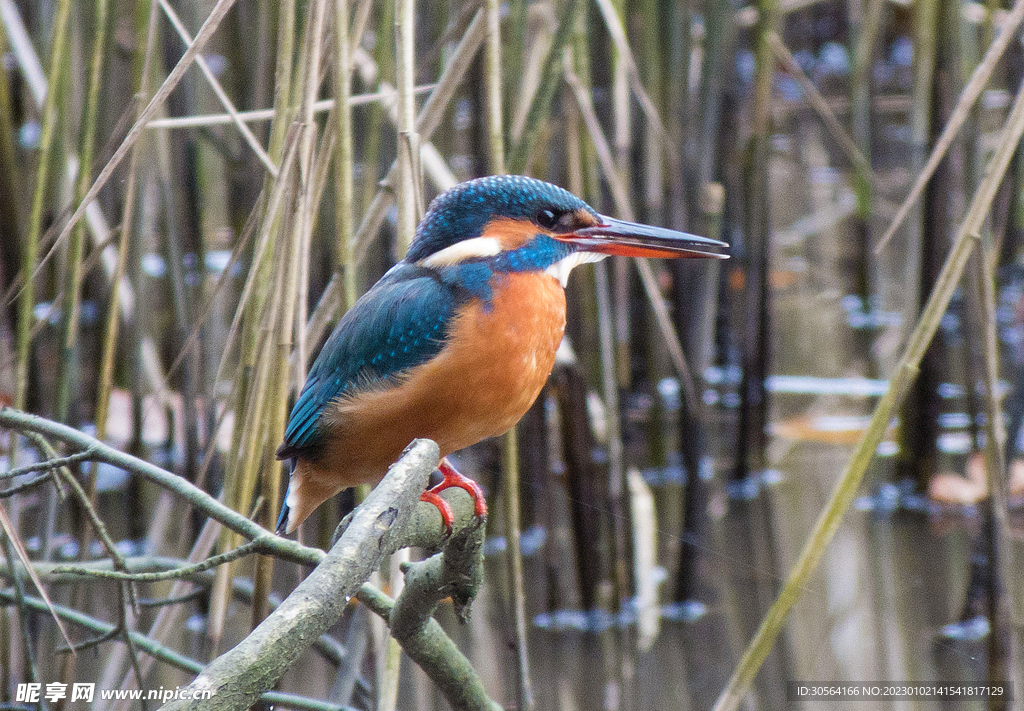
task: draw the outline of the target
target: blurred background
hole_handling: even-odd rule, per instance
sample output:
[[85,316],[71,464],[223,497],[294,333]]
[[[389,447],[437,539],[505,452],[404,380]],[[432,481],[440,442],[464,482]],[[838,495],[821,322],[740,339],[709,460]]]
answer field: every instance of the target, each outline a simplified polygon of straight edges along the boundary
[[[936,331],[844,517],[742,704],[745,709],[832,708],[793,699],[791,681],[909,681],[982,684],[1021,680],[1024,470],[1018,443],[1024,408],[1024,174],[1011,114],[1024,70],[1020,8],[950,0],[532,0],[302,0],[207,0],[0,0],[0,401],[73,426],[187,478],[241,512],[272,527],[285,473],[273,457],[296,389],[338,315],[406,251],[412,228],[432,196],[462,180],[497,172],[530,174],[564,186],[607,214],[721,238],[731,244],[729,261],[634,262],[618,258],[579,268],[570,283],[566,346],[545,391],[518,428],[516,457],[492,440],[461,454],[461,469],[484,484],[491,506],[484,587],[466,627],[445,607],[437,614],[503,706],[524,709],[710,709],[786,579],[884,393],[973,204],[983,212],[950,302],[933,313]],[[0,503],[10,520],[0,567],[0,708],[14,708],[17,682],[95,681],[103,689],[184,685],[195,675],[123,644],[129,628],[202,665],[241,639],[305,574],[292,564],[247,558],[189,582],[140,584],[135,608],[117,583],[47,581],[50,598],[82,615],[68,630],[92,648],[72,658],[52,618],[27,603],[39,592],[13,565],[16,542],[39,564],[108,558],[79,503],[37,472],[11,471],[53,456],[44,443],[0,430]],[[198,560],[238,544],[164,491],[105,464],[65,462],[86,490],[121,554],[142,568]],[[384,635],[356,604],[281,682],[294,708],[377,708],[381,688],[398,683],[398,708],[447,708],[424,675],[407,660],[397,681],[384,670]],[[863,709],[1009,709],[1008,698],[952,698],[857,702]],[[529,676],[519,674],[512,536],[519,531]],[[353,496],[342,495],[303,525],[302,541],[323,547]],[[171,73],[212,12],[220,23],[183,76]],[[986,167],[1001,141],[1009,146],[1009,168],[986,188]],[[149,112],[143,110],[171,76],[176,85]],[[81,216],[78,208],[98,177],[102,188]],[[928,158],[951,122],[941,161]]]

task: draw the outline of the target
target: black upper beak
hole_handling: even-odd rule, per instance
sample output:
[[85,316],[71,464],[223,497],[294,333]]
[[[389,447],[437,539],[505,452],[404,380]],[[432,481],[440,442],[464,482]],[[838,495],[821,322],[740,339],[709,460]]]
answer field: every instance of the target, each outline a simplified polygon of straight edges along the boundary
[[668,229],[640,224],[600,215],[601,224],[579,229],[564,235],[555,235],[557,239],[577,245],[582,250],[614,255],[669,258],[712,258],[725,259],[730,255],[717,251],[730,246],[725,242]]

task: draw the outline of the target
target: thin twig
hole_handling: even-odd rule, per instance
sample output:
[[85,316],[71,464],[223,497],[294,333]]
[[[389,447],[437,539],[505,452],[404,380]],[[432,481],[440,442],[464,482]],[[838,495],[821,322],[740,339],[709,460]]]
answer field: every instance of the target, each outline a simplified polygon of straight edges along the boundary
[[416,507],[419,496],[438,460],[438,449],[431,441],[418,440],[355,511],[351,524],[316,569],[251,633],[235,647],[209,664],[188,687],[192,691],[216,689],[213,699],[200,702],[173,701],[165,707],[168,711],[188,708],[203,709],[243,709],[251,705],[262,691],[270,687],[320,635],[338,619],[349,599],[396,543]]
[[26,550],[4,506],[0,504],[0,526],[5,537],[13,547],[17,556],[25,567],[27,573],[38,591],[66,642],[71,645],[70,637],[55,609],[44,587],[30,564],[30,559]]
[[214,518],[230,529],[251,540],[261,540],[269,545],[279,555],[296,561],[315,564],[319,559],[321,552],[275,535],[215,499],[186,480],[148,462],[119,451],[78,430],[13,408],[1,408],[0,413],[0,427],[22,431],[35,432],[64,442],[78,449],[94,449],[94,461],[104,462],[141,476],[185,499],[208,516]]
[[971,108],[984,89],[991,75],[1009,44],[1017,35],[1017,29],[1024,20],[1024,0],[1017,0],[997,35],[980,63],[978,64],[960,95],[925,165],[887,230],[875,248],[875,253],[880,254],[902,224],[948,150],[957,134],[970,114]]
[[195,38],[146,106],[115,152],[104,166],[71,217],[61,230],[53,245],[45,257],[40,261],[32,278],[38,273],[64,241],[109,180],[118,166],[145,129],[146,125],[184,76],[186,71],[212,36],[225,16],[234,4],[236,0],[218,0]]
[[56,468],[70,465],[81,461],[90,460],[95,452],[90,448],[83,451],[62,457],[58,457],[13,469],[4,472],[0,472],[0,479],[17,477],[26,474],[39,471],[48,471]]
[[[116,569],[123,572],[127,571],[124,557],[110,536],[93,500],[94,489],[88,494],[67,467],[58,467],[56,472],[77,499],[92,527],[90,532],[94,532]],[[118,621],[113,634],[122,639],[130,658],[132,667],[140,684],[142,677],[136,647],[130,636],[131,622],[129,615],[129,607],[135,606],[136,598],[133,587],[127,583],[122,583],[119,587]],[[28,434],[47,459],[56,459],[56,453],[47,440],[37,433]],[[91,538],[87,536],[82,539],[86,547]],[[69,648],[74,651],[74,647],[69,641]],[[94,484],[95,475],[89,481]]]
[[55,567],[52,571],[54,575],[75,575],[87,577],[139,582],[154,582],[168,580],[179,580],[186,579],[196,574],[242,558],[263,551],[263,544],[258,541],[251,541],[232,550],[211,557],[196,564],[154,573],[128,572],[117,570],[98,570],[80,566],[62,565]]
[[768,41],[774,54],[800,85],[808,102],[821,118],[827,129],[865,180],[877,191],[878,181],[868,160],[860,150],[843,126],[828,103],[811,80],[804,72],[777,33],[773,31],[768,34]]
[[[202,671],[202,664],[138,632],[130,632],[132,641],[141,649],[153,657],[183,671],[194,674]],[[115,626],[71,608],[57,605],[53,608],[62,619],[92,631],[104,638],[114,631]],[[257,697],[292,708],[309,709],[313,711],[338,711],[336,705],[281,692],[267,692]],[[46,611],[46,605],[43,600],[29,596],[25,596],[26,607],[39,611]],[[17,600],[16,594],[5,590],[0,590],[0,604],[14,604]]]
[[357,591],[358,599],[386,622],[407,653],[440,688],[454,711],[499,711],[501,707],[490,699],[477,673],[431,615],[441,598],[452,597],[457,614],[463,614],[479,583],[484,529],[482,520],[475,520],[473,525],[458,532],[441,553],[427,560],[405,566],[407,588],[395,601],[369,583],[364,583]]
[[8,593],[8,600],[12,600],[17,609],[18,622],[20,627],[22,649],[27,662],[29,678],[38,682],[40,678],[38,660],[34,643],[35,638],[29,612],[29,596],[26,594],[23,577],[15,566],[18,555],[14,550],[12,539],[5,535],[0,538],[0,544],[3,548],[7,567],[14,589],[13,594]]
[[[222,525],[212,518],[206,520],[195,541],[185,562],[194,563],[206,558],[212,550]],[[108,656],[103,675],[98,679],[102,688],[130,688],[131,680],[128,675],[121,672],[123,651],[116,647]],[[160,643],[179,628],[178,622],[183,614],[182,608],[165,608],[158,612],[156,618],[150,625],[147,636]],[[169,592],[169,597],[176,597],[189,583],[180,580],[174,582]],[[140,666],[144,675],[152,665],[152,658],[147,657],[140,661]],[[127,701],[121,700],[111,711],[127,706]],[[84,566],[99,565],[99,563],[85,563]],[[174,565],[181,565],[176,561]]]
[[[231,120],[237,127],[243,138],[267,169],[271,176],[277,177],[278,169],[259,141],[239,115],[235,106],[201,54],[198,54],[195,59],[197,65],[200,69],[214,93],[227,112]],[[175,30],[186,45],[190,45],[193,39],[174,10],[166,0],[158,0],[162,8]]]
[[0,498],[10,498],[33,488],[53,479],[54,475],[52,471],[48,471],[45,473],[33,478],[28,481],[0,491]]

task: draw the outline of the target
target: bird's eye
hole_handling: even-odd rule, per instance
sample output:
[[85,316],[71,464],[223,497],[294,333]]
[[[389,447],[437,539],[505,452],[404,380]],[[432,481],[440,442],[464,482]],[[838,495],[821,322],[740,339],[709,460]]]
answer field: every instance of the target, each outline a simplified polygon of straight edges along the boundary
[[543,228],[553,230],[558,223],[560,216],[550,209],[544,209],[539,211],[535,217],[536,223]]

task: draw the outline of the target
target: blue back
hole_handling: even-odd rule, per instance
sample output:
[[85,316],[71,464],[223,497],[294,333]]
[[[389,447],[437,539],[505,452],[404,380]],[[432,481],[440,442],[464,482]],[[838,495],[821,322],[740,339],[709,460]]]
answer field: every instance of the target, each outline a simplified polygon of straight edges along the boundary
[[300,450],[317,444],[320,434],[317,425],[322,410],[329,402],[342,395],[389,378],[431,358],[443,347],[450,319],[459,305],[466,299],[428,270],[401,262],[376,283],[341,319],[310,370],[305,384],[292,410],[286,430],[284,443],[277,453],[280,458],[292,456]]

